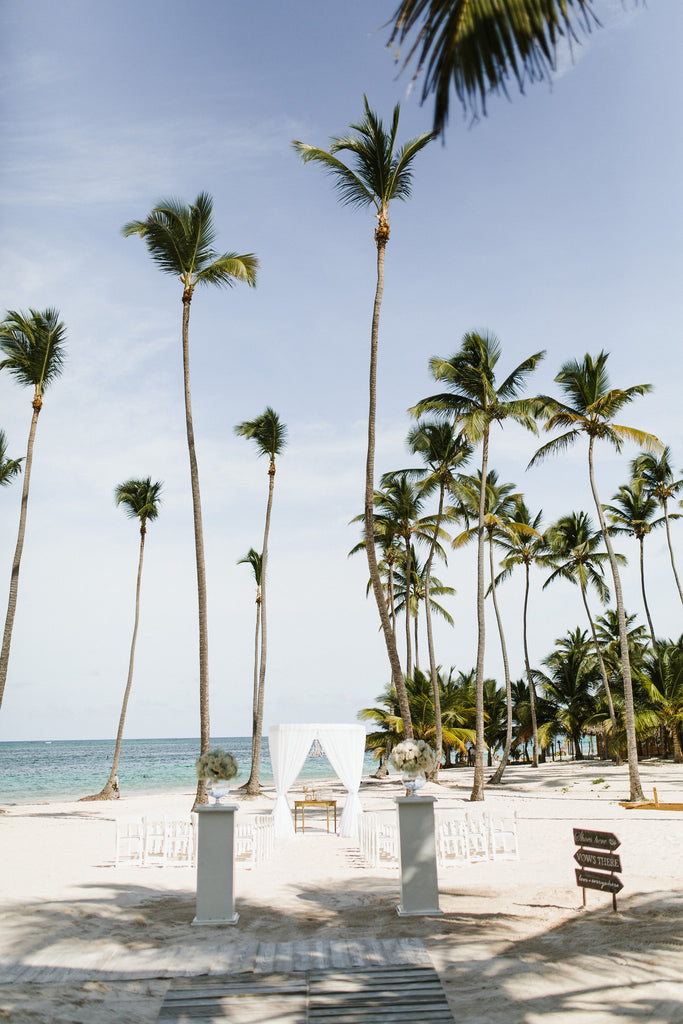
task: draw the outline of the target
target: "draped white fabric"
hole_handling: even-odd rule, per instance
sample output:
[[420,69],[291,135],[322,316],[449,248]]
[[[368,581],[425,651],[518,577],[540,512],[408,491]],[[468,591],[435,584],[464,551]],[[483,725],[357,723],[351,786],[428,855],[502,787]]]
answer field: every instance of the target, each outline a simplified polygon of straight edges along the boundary
[[276,837],[293,836],[294,824],[286,794],[298,775],[313,742],[317,739],[325,751],[333,767],[349,794],[340,820],[339,829],[341,835],[351,837],[357,836],[358,820],[362,808],[358,794],[362,773],[365,744],[365,730],[362,725],[318,724],[273,725],[269,730],[269,746],[277,797],[273,814]]

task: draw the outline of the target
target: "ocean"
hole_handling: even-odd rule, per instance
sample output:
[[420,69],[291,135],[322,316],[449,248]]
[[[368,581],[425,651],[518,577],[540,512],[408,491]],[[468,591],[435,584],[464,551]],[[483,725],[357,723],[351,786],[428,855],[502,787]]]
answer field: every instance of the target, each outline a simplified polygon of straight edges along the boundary
[[[0,805],[57,800],[72,800],[98,792],[107,780],[112,763],[115,744],[113,740],[92,740],[56,741],[0,742]],[[196,786],[195,763],[199,753],[199,740],[195,738],[171,738],[167,739],[124,739],[118,770],[119,783],[122,795],[146,791],[194,790]],[[251,737],[212,738],[211,747],[221,747],[234,754],[239,766],[238,776],[230,783],[235,787],[248,779],[251,761]],[[298,779],[331,778],[336,776],[327,758],[308,755]],[[273,777],[267,739],[264,735],[260,778],[263,783],[272,783]],[[366,753],[364,775],[376,770],[376,762]]]

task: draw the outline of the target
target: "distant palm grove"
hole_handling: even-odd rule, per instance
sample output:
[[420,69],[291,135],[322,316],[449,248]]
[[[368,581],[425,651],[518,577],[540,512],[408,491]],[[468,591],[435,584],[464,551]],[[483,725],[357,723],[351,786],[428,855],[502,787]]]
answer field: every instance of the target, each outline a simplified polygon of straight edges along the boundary
[[[600,756],[626,765],[632,802],[643,798],[638,766],[643,755],[683,759],[683,638],[661,636],[648,600],[646,565],[649,534],[661,528],[669,552],[671,600],[683,604],[674,538],[682,485],[667,443],[631,420],[631,407],[652,385],[610,380],[610,356],[602,349],[568,360],[556,369],[554,394],[537,393],[533,377],[546,352],[530,352],[519,364],[507,366],[501,341],[488,329],[469,330],[429,360],[434,393],[415,396],[406,435],[413,465],[375,470],[377,408],[383,397],[378,370],[390,209],[410,198],[421,154],[446,128],[451,88],[466,109],[485,114],[487,96],[516,82],[549,77],[556,38],[592,29],[591,0],[534,2],[462,4],[459,0],[402,0],[393,16],[390,45],[404,45],[406,64],[414,57],[425,76],[423,97],[435,97],[433,130],[401,143],[398,104],[386,125],[364,97],[361,117],[323,148],[296,140],[291,145],[299,158],[328,174],[341,204],[371,214],[377,265],[368,284],[367,443],[363,494],[359,494],[350,553],[363,552],[387,657],[386,678],[377,680],[378,696],[358,714],[371,726],[367,741],[384,773],[393,746],[406,736],[425,740],[437,750],[437,766],[466,762],[474,765],[473,800],[484,800],[485,783],[502,783],[511,758],[536,766],[547,757],[582,756],[586,742]],[[145,218],[124,225],[122,235],[141,239],[157,268],[180,282],[179,348],[182,361],[183,408],[191,486],[197,592],[198,718],[201,754],[210,744],[208,605],[199,468],[190,383],[190,310],[197,289],[255,285],[260,263],[254,254],[217,250],[212,197],[201,191],[191,204],[176,198],[160,199]],[[0,486],[22,482],[18,526],[0,656],[0,709],[11,666],[10,655],[24,542],[29,539],[29,493],[38,420],[46,391],[58,381],[64,367],[67,332],[56,309],[7,310],[0,327],[0,369],[30,391],[31,412],[25,456],[10,458],[11,440],[0,429]],[[269,405],[265,412],[234,427],[268,463],[263,540],[239,561],[253,568],[256,597],[252,707],[252,762],[247,793],[258,793],[268,654],[267,572],[276,462],[287,446],[287,427]],[[554,522],[544,522],[542,509],[530,506],[516,480],[503,480],[496,466],[501,433],[509,422],[539,438],[530,468],[576,447],[582,451],[592,502],[590,509],[568,506]],[[149,476],[129,479],[114,490],[115,499],[141,527],[134,627],[111,773],[95,800],[118,796],[116,774],[133,674],[146,528],[158,514],[162,484]],[[459,638],[450,600],[465,580],[458,570],[459,552],[469,545],[476,549],[476,659],[474,665],[452,665]],[[548,651],[537,650],[529,626],[542,593],[570,589],[576,594],[576,617]],[[614,495],[601,492],[600,459],[606,445],[624,455],[623,482]],[[513,576],[524,594],[519,617],[507,622],[498,597]],[[628,558],[639,560],[640,592],[624,593],[620,569]],[[436,615],[456,630],[447,650],[437,650],[433,626]],[[504,673],[498,681],[486,675],[486,658],[499,650]],[[511,663],[507,642],[515,629],[521,634],[522,664]],[[207,800],[205,782],[198,782],[196,802]],[[574,486],[573,465],[566,470],[568,494]],[[487,606],[496,632],[487,631]]]

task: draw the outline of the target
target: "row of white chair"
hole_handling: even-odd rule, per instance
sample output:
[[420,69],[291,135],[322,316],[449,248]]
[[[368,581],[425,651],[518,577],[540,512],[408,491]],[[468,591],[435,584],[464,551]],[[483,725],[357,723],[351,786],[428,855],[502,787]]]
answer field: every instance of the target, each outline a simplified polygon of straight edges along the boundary
[[[163,818],[140,817],[117,819],[116,827],[115,867],[124,862],[145,866],[156,866],[179,865],[192,866],[196,863],[197,843],[197,813],[192,813],[189,819],[180,821]],[[247,862],[249,866],[257,864],[271,856],[274,848],[274,822],[271,815],[255,815],[248,824],[237,824],[235,828],[235,860]]]
[[486,811],[481,815],[467,812],[462,816],[437,819],[436,835],[438,863],[443,867],[456,864],[464,864],[490,860],[519,859],[516,812],[508,816],[494,815]]
[[235,859],[246,862],[250,867],[256,865],[272,856],[274,849],[275,835],[273,815],[255,815],[250,824],[237,824],[235,828]]
[[[490,860],[519,859],[516,814],[506,817],[485,812],[479,815],[467,812],[457,817],[438,816],[436,823],[436,841],[438,862],[441,867]],[[398,830],[396,822],[380,818],[374,813],[365,812],[361,817],[359,827],[359,848],[362,859],[371,867],[396,865],[399,859]]]
[[194,864],[196,855],[196,817],[194,813],[189,820],[173,820],[162,817],[142,817],[117,819],[116,828],[115,866],[119,866],[122,862],[133,863],[143,866],[189,865]]

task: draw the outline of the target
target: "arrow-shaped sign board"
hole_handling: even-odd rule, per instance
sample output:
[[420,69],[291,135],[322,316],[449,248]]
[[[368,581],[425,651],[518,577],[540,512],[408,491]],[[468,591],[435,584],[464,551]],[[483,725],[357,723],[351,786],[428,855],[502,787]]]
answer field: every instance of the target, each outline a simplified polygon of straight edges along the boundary
[[622,868],[619,855],[581,849],[575,852],[574,857],[577,863],[583,867],[594,868],[609,871],[621,872]]
[[623,887],[621,880],[616,875],[607,875],[580,869],[575,869],[577,885],[587,888],[610,892],[614,894],[618,893]]
[[573,832],[575,844],[579,846],[612,851],[618,849],[621,844],[615,835],[611,833],[589,830],[574,827]]

